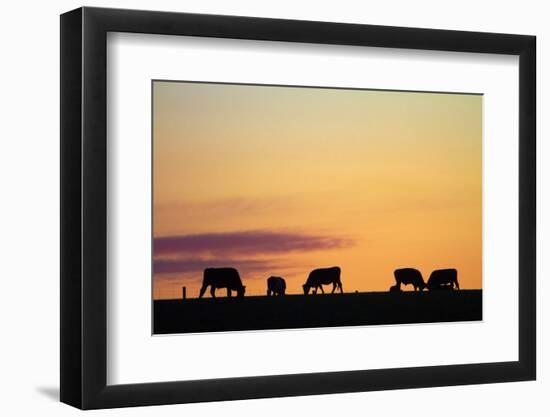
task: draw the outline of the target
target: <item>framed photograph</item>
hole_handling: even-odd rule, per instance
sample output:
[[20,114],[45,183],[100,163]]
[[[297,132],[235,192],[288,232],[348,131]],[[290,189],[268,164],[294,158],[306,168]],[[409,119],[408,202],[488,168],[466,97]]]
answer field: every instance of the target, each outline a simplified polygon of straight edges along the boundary
[[535,251],[536,244],[535,37],[529,36],[290,20],[93,8],[84,7],[61,15],[61,402],[87,409],[533,380],[536,376]]

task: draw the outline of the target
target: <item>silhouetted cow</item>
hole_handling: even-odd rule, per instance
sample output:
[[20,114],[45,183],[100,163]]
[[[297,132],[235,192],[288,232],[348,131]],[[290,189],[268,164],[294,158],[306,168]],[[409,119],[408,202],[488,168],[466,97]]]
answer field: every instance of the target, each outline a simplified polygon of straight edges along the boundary
[[415,291],[422,291],[426,286],[421,273],[417,269],[411,268],[402,268],[394,271],[394,275],[398,289],[401,290],[401,284],[407,285],[412,284]]
[[232,290],[236,291],[238,297],[243,297],[245,293],[245,286],[243,286],[238,272],[235,268],[206,268],[204,271],[202,286],[200,290],[199,298],[201,298],[209,285],[210,287],[210,293],[213,298],[215,298],[215,290],[218,288],[227,288],[227,297],[231,297]]
[[275,295],[280,296],[285,295],[286,285],[286,284],[285,280],[281,277],[272,276],[267,279],[267,296],[270,296]]
[[316,294],[319,287],[324,295],[324,291],[322,285],[333,284],[332,292],[333,294],[338,287],[341,293],[343,293],[342,285],[340,278],[341,271],[339,267],[333,267],[329,268],[322,268],[311,271],[306,282],[303,286],[304,294],[308,294],[310,289],[313,289],[313,293]]
[[399,285],[396,284],[396,285],[391,286],[389,290],[389,292],[399,292],[401,291]]
[[439,270],[434,270],[431,274],[429,280],[428,278],[427,287],[431,290],[449,289],[451,290],[455,288],[455,286],[458,291],[460,289],[457,277],[457,269],[441,269]]

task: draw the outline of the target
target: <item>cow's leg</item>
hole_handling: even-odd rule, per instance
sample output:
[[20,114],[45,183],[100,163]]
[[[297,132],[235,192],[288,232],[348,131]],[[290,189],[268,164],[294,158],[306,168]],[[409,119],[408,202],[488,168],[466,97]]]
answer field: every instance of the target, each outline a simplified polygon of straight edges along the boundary
[[211,285],[210,293],[211,293],[212,298],[215,298],[215,286],[213,285]]
[[205,285],[203,285],[200,290],[199,297],[200,298],[202,298],[207,288],[207,286]]
[[322,294],[325,294],[324,291],[322,284],[320,284],[319,287],[321,291]]
[[227,297],[231,297],[232,296],[232,292],[230,288],[228,286],[227,291]]
[[456,285],[456,289],[459,290],[460,290],[459,284],[457,279],[456,278],[454,282]]
[[337,284],[336,282],[333,282],[333,286],[332,289],[331,294],[334,294],[335,290],[336,290]]
[[341,281],[339,281],[338,284],[340,291],[341,294],[343,294],[343,289]]

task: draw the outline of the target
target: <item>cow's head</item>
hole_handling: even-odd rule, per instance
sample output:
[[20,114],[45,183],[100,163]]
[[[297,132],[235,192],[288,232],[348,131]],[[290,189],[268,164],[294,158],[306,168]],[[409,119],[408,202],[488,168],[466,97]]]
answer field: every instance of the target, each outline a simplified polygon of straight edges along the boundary
[[242,286],[241,288],[237,290],[237,293],[238,297],[244,297],[245,293],[245,290],[246,286]]
[[304,284],[303,287],[304,294],[307,295],[309,293],[310,287],[306,284]]

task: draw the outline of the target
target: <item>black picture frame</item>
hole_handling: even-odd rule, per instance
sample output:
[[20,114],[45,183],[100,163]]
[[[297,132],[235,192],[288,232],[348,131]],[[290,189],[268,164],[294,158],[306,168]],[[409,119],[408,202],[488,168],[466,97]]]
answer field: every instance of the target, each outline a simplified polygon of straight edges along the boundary
[[[536,118],[536,38],[532,36],[274,19],[96,8],[85,7],[61,14],[61,309],[61,371],[60,375],[61,401],[82,409],[89,409],[321,394],[532,380],[536,378]],[[108,32],[122,32],[345,45],[517,55],[519,59],[519,327],[519,361],[283,375],[119,385],[107,385],[107,275],[106,271],[107,219],[107,180],[106,41]]]

